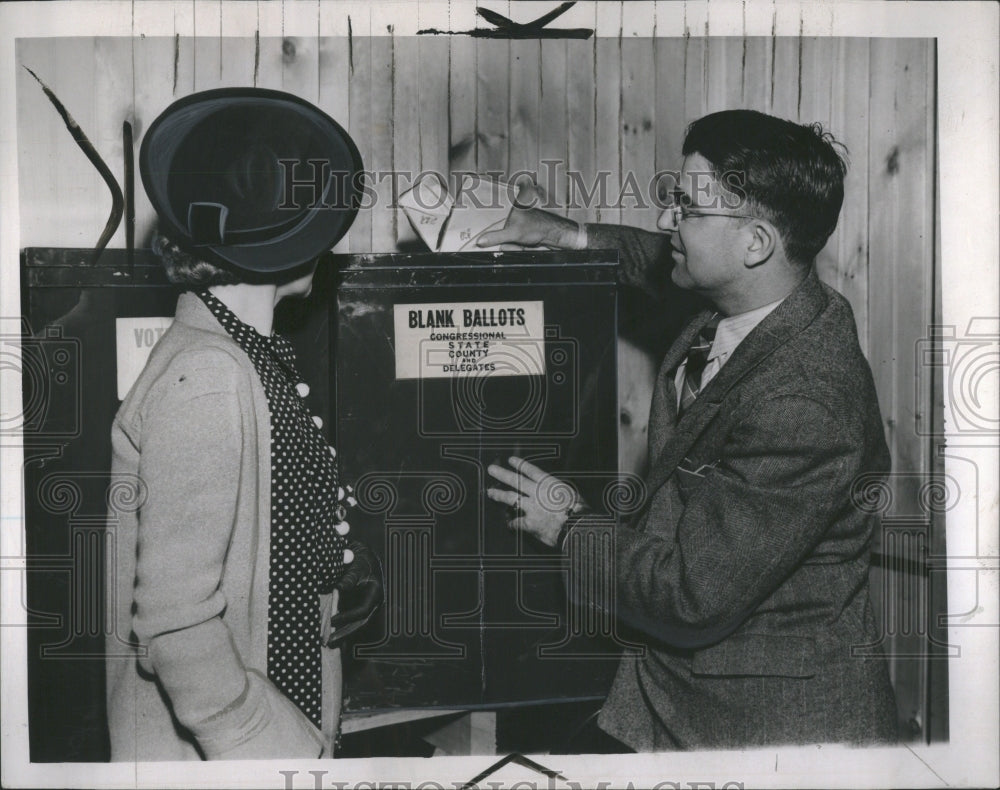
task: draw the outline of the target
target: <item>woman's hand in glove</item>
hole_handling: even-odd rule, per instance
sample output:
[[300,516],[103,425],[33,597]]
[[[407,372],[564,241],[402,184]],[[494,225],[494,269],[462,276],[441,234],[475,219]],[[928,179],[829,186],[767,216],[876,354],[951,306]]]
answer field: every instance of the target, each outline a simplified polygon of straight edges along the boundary
[[339,592],[339,612],[331,617],[330,626],[333,631],[327,642],[327,647],[339,647],[346,638],[366,624],[383,601],[384,591],[382,567],[378,558],[364,543],[352,541],[347,545],[354,557],[335,587]]

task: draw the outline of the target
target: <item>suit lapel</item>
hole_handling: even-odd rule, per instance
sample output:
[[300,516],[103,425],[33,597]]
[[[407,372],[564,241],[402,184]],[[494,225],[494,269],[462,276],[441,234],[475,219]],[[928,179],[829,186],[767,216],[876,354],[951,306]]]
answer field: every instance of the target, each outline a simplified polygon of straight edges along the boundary
[[[724,398],[736,385],[774,351],[810,324],[825,305],[827,300],[814,269],[800,285],[740,343],[718,373],[705,387],[672,430],[663,429],[663,441],[659,442],[654,453],[653,420],[651,414],[650,456],[652,460],[647,485],[648,491],[654,491],[669,479],[692,446],[716,415]],[[712,314],[707,312],[697,317],[669,351],[664,361],[664,368],[674,356],[673,368],[677,365],[697,333]],[[654,392],[654,408],[664,410],[664,416],[657,414],[657,421],[668,414],[676,420],[676,402],[657,405],[657,394]],[[665,391],[658,378],[657,389]]]

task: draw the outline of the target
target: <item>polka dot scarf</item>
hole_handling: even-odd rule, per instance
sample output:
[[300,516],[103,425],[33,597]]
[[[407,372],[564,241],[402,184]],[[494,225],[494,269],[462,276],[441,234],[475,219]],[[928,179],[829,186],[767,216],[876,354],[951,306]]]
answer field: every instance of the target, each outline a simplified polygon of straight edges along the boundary
[[271,453],[271,539],[268,622],[268,678],[319,727],[321,723],[321,624],[318,593],[329,592],[344,571],[347,532],[346,505],[354,503],[350,491],[338,486],[334,447],[328,445],[321,431],[322,420],[309,414],[303,401],[310,389],[296,370],[294,351],[289,341],[277,334],[266,337],[242,321],[207,289],[196,292],[223,327],[248,355],[261,379],[270,411]]

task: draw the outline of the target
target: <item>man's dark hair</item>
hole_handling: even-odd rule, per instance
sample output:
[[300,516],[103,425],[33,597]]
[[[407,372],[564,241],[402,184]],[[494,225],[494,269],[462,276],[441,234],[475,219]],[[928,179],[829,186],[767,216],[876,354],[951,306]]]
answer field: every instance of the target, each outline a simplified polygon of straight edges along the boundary
[[751,110],[728,110],[707,115],[689,124],[682,149],[683,156],[698,153],[711,163],[715,177],[721,185],[746,199],[742,210],[770,221],[779,231],[788,260],[801,264],[811,264],[836,226],[843,199],[847,161],[836,149],[847,150],[818,124],[799,124]]

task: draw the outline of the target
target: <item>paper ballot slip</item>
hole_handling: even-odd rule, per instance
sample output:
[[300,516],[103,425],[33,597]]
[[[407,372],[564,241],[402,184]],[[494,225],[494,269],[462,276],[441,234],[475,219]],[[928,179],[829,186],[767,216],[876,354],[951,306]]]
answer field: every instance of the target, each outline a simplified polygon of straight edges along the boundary
[[398,204],[420,237],[431,250],[437,252],[482,251],[499,250],[499,246],[478,247],[476,243],[479,236],[486,231],[503,228],[512,207],[517,189],[512,185],[492,178],[467,173],[462,175],[455,198],[448,193],[446,185],[438,175],[427,174],[417,181],[413,188],[399,196]]

